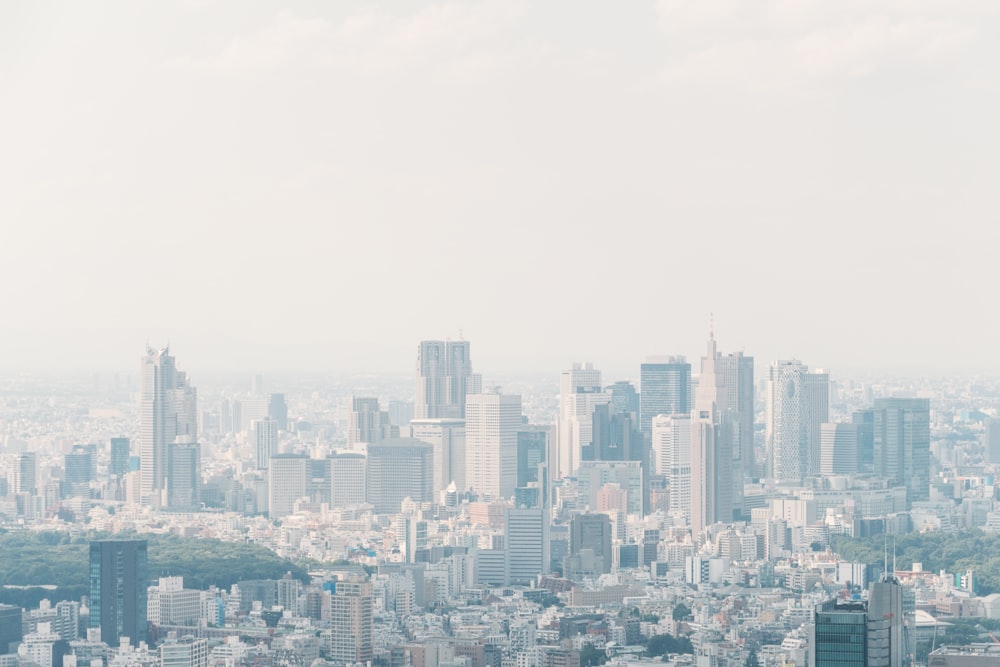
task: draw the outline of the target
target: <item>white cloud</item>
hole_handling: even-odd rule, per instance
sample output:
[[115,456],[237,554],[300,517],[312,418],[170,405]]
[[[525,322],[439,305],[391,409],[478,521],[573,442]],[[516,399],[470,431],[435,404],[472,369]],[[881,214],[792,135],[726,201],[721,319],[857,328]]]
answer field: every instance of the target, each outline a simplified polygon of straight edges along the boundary
[[[976,38],[975,15],[984,10],[980,2],[925,2],[903,3],[892,0],[825,2],[818,1],[766,0],[757,3],[737,0],[662,0],[657,4],[659,27],[666,41],[667,55],[659,79],[668,83],[725,80],[736,80],[752,88],[766,89],[802,83],[816,78],[868,76],[886,67],[910,64],[924,65],[956,63]],[[949,12],[944,8],[963,9]]]

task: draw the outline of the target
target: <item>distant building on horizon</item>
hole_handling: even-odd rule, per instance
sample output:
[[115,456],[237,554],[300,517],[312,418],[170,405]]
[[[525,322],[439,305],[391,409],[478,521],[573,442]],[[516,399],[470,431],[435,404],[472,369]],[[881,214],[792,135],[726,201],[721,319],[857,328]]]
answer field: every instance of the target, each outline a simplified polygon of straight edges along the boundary
[[647,442],[652,440],[652,419],[658,415],[688,414],[692,408],[691,391],[691,366],[682,355],[669,357],[652,357],[640,365],[640,429]]
[[427,340],[418,344],[416,386],[413,419],[465,418],[466,395],[481,392],[481,377],[472,373],[471,346],[469,341],[439,341]]
[[142,503],[158,507],[165,505],[166,497],[169,446],[174,443],[178,436],[186,436],[193,442],[197,442],[197,396],[195,388],[190,385],[185,374],[176,369],[174,357],[170,355],[168,346],[157,350],[149,346],[141,365],[140,408],[140,432],[139,445],[141,481],[140,498]]

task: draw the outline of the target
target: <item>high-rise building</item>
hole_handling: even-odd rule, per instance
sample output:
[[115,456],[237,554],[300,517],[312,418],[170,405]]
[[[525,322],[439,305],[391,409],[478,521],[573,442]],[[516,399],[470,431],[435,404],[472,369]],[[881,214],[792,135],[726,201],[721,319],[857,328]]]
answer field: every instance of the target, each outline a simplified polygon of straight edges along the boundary
[[168,446],[167,487],[167,507],[172,510],[187,511],[196,511],[200,509],[200,445],[193,442],[176,442]]
[[185,373],[177,370],[174,359],[166,347],[159,350],[148,348],[141,367],[140,406],[140,443],[141,499],[143,503],[158,506],[164,504],[164,495],[167,485],[168,446],[179,436],[188,436],[192,442],[197,442],[197,424],[196,391],[188,382]]
[[469,341],[422,341],[418,346],[417,369],[414,415],[415,419],[464,418],[466,396],[481,391],[481,378],[472,373]]
[[655,473],[666,478],[669,497],[670,512],[677,512],[690,519],[691,507],[691,445],[692,427],[690,415],[685,414],[661,415],[654,418],[652,424],[652,446],[654,457]]
[[367,457],[363,454],[352,452],[340,452],[330,455],[331,507],[344,507],[362,504],[366,502],[367,486]]
[[627,511],[631,514],[643,515],[644,509],[644,494],[645,484],[642,464],[638,461],[582,461],[578,473],[577,487],[579,499],[578,503],[595,510],[599,502],[598,496],[602,488],[609,483],[617,484],[627,495]]
[[504,548],[506,552],[507,563],[508,583],[518,585],[531,585],[538,575],[548,572],[550,563],[549,542],[549,524],[548,511],[541,508],[530,509],[516,508],[506,508],[505,513],[504,536]]
[[18,643],[23,639],[22,611],[21,607],[7,604],[0,604],[0,655],[4,655],[16,652]]
[[111,438],[110,443],[110,455],[109,474],[119,477],[123,477],[129,470],[130,446],[130,439],[121,437],[119,438]]
[[987,463],[996,464],[1000,463],[1000,418],[991,418],[986,421],[983,439],[983,445]]
[[433,450],[434,492],[438,493],[448,487],[453,481],[457,489],[466,489],[466,444],[465,419],[430,419],[412,420],[409,425],[409,436],[431,445]]
[[801,483],[809,474],[811,458],[811,440],[810,393],[806,386],[808,371],[807,367],[799,361],[775,361],[769,369],[766,406],[766,431],[768,455],[769,476],[778,482]]
[[633,460],[648,463],[648,458],[635,413],[617,411],[612,403],[594,405],[592,416],[591,441],[583,447],[582,460],[593,460],[616,461]]
[[614,382],[616,383],[605,388],[605,392],[611,395],[611,403],[615,412],[627,414],[631,415],[634,424],[638,426],[639,422],[640,406],[640,397],[638,392],[633,384],[626,380]]
[[146,540],[102,540],[89,543],[90,628],[100,628],[101,640],[111,646],[118,646],[123,637],[128,637],[133,645],[147,640],[147,586],[149,582],[148,570],[147,545]]
[[251,430],[255,453],[255,461],[257,469],[264,469],[268,467],[270,458],[279,452],[278,445],[278,436],[279,422],[275,419],[269,417],[264,419],[253,420]]
[[276,421],[279,430],[284,431],[288,431],[288,411],[284,393],[271,393],[268,404],[268,417]]
[[70,453],[64,456],[63,497],[89,496],[89,485],[95,476],[95,458],[96,447],[92,445],[85,446],[81,445],[75,445]]
[[830,386],[829,374],[820,368],[812,372],[806,373],[804,377],[804,389],[808,406],[809,451],[810,455],[808,473],[809,477],[820,474],[821,456],[821,425],[829,422],[829,408]]
[[870,473],[874,472],[874,442],[875,410],[870,408],[865,410],[857,411],[852,414],[852,424],[857,428],[858,444],[858,462],[859,472]]
[[19,456],[16,470],[15,483],[15,492],[22,494],[28,494],[33,496],[38,494],[38,457],[36,452],[26,452]]
[[681,355],[670,357],[652,357],[640,366],[640,429],[647,440],[652,440],[652,419],[658,415],[687,414],[691,411],[691,366]]
[[418,504],[434,502],[433,479],[433,453],[431,445],[411,437],[385,440],[367,447],[367,502],[373,505],[376,513],[399,513],[402,501],[407,498]]
[[517,480],[517,433],[522,424],[521,399],[520,395],[502,394],[497,387],[489,392],[468,396],[466,404],[466,454],[467,468],[466,479],[469,487],[484,497],[507,498],[514,494]]
[[875,400],[874,413],[874,473],[886,478],[896,485],[907,487],[907,503],[929,500],[930,488],[930,453],[929,400],[917,398],[884,398]]
[[309,457],[304,454],[286,453],[272,456],[267,467],[268,515],[272,518],[285,516],[293,513],[295,502],[300,499],[308,496],[307,487],[309,467]]
[[905,619],[902,587],[894,577],[890,575],[870,585],[867,600],[831,600],[816,606],[808,664],[819,667],[903,667],[911,662],[906,635],[908,625],[912,627],[912,618]]
[[556,469],[552,472],[556,478],[571,476],[575,473],[582,458],[583,448],[590,446],[592,439],[593,413],[595,406],[611,402],[612,395],[603,391],[601,384],[601,372],[588,362],[584,364],[574,363],[571,368],[562,372],[560,379],[560,414],[558,426],[558,456],[554,462]]
[[518,427],[517,432],[517,471],[516,488],[524,488],[541,481],[539,475],[539,465],[546,462],[551,443],[550,442],[552,429],[548,426],[530,425],[526,424]]
[[592,550],[596,558],[601,558],[601,571],[605,573],[609,572],[612,564],[612,529],[609,517],[603,514],[578,514],[571,519],[570,528],[570,541],[569,548],[570,554],[578,554],[585,549]]
[[[759,469],[754,453],[754,428],[755,390],[754,357],[744,355],[741,351],[724,355],[716,354],[715,371],[720,389],[724,388],[728,409],[734,412],[734,472],[741,471],[745,480],[749,478],[760,476]],[[738,490],[742,498],[742,481],[738,481]]]
[[363,664],[370,662],[373,658],[374,597],[372,583],[359,576],[353,576],[336,582],[330,601],[330,638],[328,648],[328,659],[334,663],[342,665]]
[[347,432],[347,439],[348,445],[355,445],[361,443],[377,443],[383,440],[399,436],[399,429],[391,424],[388,412],[381,410],[378,399],[373,397],[353,397]]
[[821,456],[820,473],[824,475],[841,474],[853,474],[859,472],[859,438],[858,425],[851,423],[826,423],[821,425],[820,444]]

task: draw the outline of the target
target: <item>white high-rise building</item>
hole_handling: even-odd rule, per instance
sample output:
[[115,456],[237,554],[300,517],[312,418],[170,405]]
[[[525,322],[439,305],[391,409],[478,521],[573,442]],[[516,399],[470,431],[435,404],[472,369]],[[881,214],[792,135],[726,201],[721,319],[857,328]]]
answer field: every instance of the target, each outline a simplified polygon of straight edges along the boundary
[[365,443],[375,443],[399,436],[399,429],[391,424],[388,412],[381,410],[378,399],[373,397],[353,397],[352,402],[352,410],[349,416],[349,421],[347,433],[347,441],[349,446]]
[[670,511],[679,513],[690,519],[691,511],[691,449],[692,423],[690,415],[686,414],[656,415],[652,420],[652,444],[654,455],[654,464],[656,473],[665,477],[668,484]]
[[522,422],[520,395],[502,394],[496,388],[487,393],[467,396],[466,405],[466,455],[467,467],[466,480],[471,489],[483,495],[495,498],[507,498],[513,495],[517,477],[517,432]]
[[775,361],[769,369],[766,402],[766,429],[769,475],[774,481],[800,483],[810,475],[819,473],[820,449],[820,424],[828,421],[829,377],[825,372],[810,373],[806,365],[798,361]]
[[363,454],[355,452],[343,452],[330,455],[331,507],[344,507],[362,504],[366,501],[367,485],[367,457]]
[[268,467],[268,515],[272,518],[282,517],[293,513],[295,502],[301,498],[307,496],[307,468],[310,459],[305,454],[278,454],[271,457]]
[[605,392],[601,385],[601,372],[588,362],[584,364],[574,363],[571,368],[562,372],[560,379],[560,412],[558,428],[558,445],[552,473],[553,479],[570,476],[575,473],[581,460],[582,447],[591,444],[594,407],[611,402],[612,396],[610,392]]
[[255,460],[257,469],[264,469],[268,467],[269,459],[278,452],[278,421],[270,418],[265,418],[252,421],[252,431],[255,448]]
[[859,437],[857,425],[852,423],[823,423],[820,430],[821,454],[820,472],[825,475],[858,473],[859,468]]
[[176,370],[175,361],[166,347],[159,350],[148,348],[141,366],[139,451],[140,455],[141,497],[143,504],[162,506],[166,500],[164,496],[167,486],[168,448],[179,435],[190,438],[189,442],[197,442],[197,424],[196,389],[188,384],[185,373]]
[[433,449],[434,470],[433,475],[435,496],[454,482],[456,489],[466,490],[466,436],[464,419],[431,419],[411,420],[410,425],[410,437],[431,444]]
[[538,575],[548,572],[550,564],[549,525],[548,511],[544,509],[509,508],[505,510],[504,548],[506,552],[508,580],[510,584],[529,585],[533,583]]

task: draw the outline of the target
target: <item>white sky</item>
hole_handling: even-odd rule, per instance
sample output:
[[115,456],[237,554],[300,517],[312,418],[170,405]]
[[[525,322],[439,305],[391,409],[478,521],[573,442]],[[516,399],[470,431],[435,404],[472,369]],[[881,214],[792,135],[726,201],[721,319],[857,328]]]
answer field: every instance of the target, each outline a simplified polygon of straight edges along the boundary
[[135,369],[145,344],[169,341],[186,371],[300,369],[404,371],[412,368],[418,339],[465,336],[473,342],[473,364],[485,373],[558,370],[577,358],[625,372],[649,354],[700,354],[711,311],[722,350],[742,347],[763,365],[781,356],[835,369],[927,368],[1000,371],[997,259],[1000,240],[1000,4],[993,0],[724,0],[393,3],[315,2],[0,2],[0,368]]

